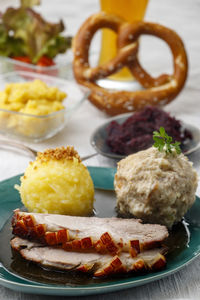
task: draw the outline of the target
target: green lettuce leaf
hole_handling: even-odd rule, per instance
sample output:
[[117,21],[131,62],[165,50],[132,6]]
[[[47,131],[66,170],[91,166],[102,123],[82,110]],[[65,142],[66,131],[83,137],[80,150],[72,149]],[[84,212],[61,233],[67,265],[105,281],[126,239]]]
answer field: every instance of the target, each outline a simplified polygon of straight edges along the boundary
[[72,39],[71,37],[64,37],[59,35],[54,38],[53,38],[47,42],[34,59],[34,62],[37,62],[39,58],[43,56],[43,55],[48,56],[48,57],[53,59],[58,53],[65,53],[66,49],[70,48]]
[[8,35],[7,32],[2,24],[0,24],[0,55],[3,56],[10,57],[17,56],[21,56],[25,55],[25,51],[23,42],[19,39],[15,39],[11,36]]
[[[30,58],[33,63],[37,63],[40,57],[44,54],[51,58],[55,57],[59,53],[64,53],[71,45],[70,38],[63,37],[59,34],[64,30],[64,25],[62,21],[55,23],[48,22],[42,18],[40,14],[36,13],[31,7],[34,5],[39,4],[39,0],[21,0],[21,6],[18,8],[8,8],[2,16],[2,23],[4,27],[4,34],[7,33],[7,39],[12,47],[16,48],[13,53],[17,52],[22,53]],[[9,51],[5,51],[4,55],[8,55]],[[18,48],[21,40],[21,49]],[[16,46],[14,45],[16,41]],[[12,36],[9,34],[12,33]],[[3,38],[5,39],[5,35]]]

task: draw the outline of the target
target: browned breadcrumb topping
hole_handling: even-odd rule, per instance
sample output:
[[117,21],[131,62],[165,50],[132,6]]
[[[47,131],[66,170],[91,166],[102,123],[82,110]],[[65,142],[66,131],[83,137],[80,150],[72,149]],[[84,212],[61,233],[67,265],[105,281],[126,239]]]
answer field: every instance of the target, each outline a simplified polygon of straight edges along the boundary
[[42,162],[46,162],[50,160],[61,160],[65,159],[69,160],[73,160],[73,158],[79,159],[78,160],[80,163],[81,161],[80,157],[78,153],[74,148],[73,146],[67,146],[66,149],[63,145],[63,147],[58,147],[54,149],[48,149],[43,152],[38,152],[37,155],[37,160],[39,160]]

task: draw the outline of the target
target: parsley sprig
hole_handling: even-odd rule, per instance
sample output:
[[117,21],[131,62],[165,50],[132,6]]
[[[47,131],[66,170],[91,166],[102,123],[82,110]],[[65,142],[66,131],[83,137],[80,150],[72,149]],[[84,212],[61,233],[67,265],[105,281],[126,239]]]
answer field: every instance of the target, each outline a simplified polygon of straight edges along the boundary
[[181,152],[180,146],[180,142],[171,143],[173,142],[173,141],[172,137],[168,136],[168,135],[163,127],[160,127],[159,133],[158,131],[154,131],[153,134],[153,138],[154,142],[155,142],[153,146],[157,148],[160,152],[164,152],[164,151],[168,154],[173,152],[175,150],[177,154],[180,154]]

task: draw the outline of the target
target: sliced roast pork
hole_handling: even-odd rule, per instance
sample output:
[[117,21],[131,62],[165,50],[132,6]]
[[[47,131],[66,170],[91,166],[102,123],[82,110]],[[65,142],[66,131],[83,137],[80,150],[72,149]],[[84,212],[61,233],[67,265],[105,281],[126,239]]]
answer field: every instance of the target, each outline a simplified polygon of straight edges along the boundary
[[142,251],[161,246],[162,242],[168,237],[168,231],[166,227],[158,224],[144,224],[138,219],[107,218],[87,217],[79,217],[51,214],[27,213],[19,210],[15,210],[12,222],[13,229],[13,233],[19,237],[34,241],[38,241],[46,245],[61,245],[62,248],[69,251],[78,251],[93,250],[94,252],[107,253],[114,255],[124,252],[130,252],[133,257]]
[[81,252],[69,252],[57,247],[47,246],[37,242],[31,242],[28,240],[17,237],[11,240],[11,247],[15,250],[19,252],[24,259],[34,262],[45,267],[47,267],[65,270],[74,270],[82,272],[88,272],[97,277],[107,276],[118,273],[124,273],[153,270],[159,270],[166,266],[166,260],[164,256],[165,248],[156,248],[151,250],[147,250],[141,253],[136,257],[132,257],[129,253],[125,252],[118,255],[112,256],[109,254],[102,254],[95,252],[91,253]]

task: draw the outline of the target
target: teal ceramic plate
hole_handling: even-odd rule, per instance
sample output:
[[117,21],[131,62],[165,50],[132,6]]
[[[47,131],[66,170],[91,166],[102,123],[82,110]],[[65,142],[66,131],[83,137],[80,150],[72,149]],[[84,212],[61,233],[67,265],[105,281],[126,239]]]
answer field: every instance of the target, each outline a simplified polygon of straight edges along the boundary
[[[189,244],[176,254],[169,257],[166,269],[160,272],[131,277],[127,278],[115,279],[98,283],[92,283],[73,286],[61,284],[47,284],[34,282],[18,277],[11,273],[1,266],[0,269],[0,284],[10,289],[22,292],[38,294],[76,296],[113,292],[145,284],[162,278],[176,272],[197,257],[200,253],[200,200],[197,196],[196,202],[186,216],[186,220],[188,224],[187,229],[190,233],[190,237]],[[99,217],[110,217],[115,215],[115,197],[113,191],[113,178],[115,173],[115,169],[109,168],[88,167],[95,185],[98,189],[96,191],[96,201],[95,208]],[[19,183],[20,176],[17,176],[0,183],[0,229],[2,229],[7,220],[12,214],[13,209],[22,206],[19,198],[18,192],[13,189],[14,184]]]

